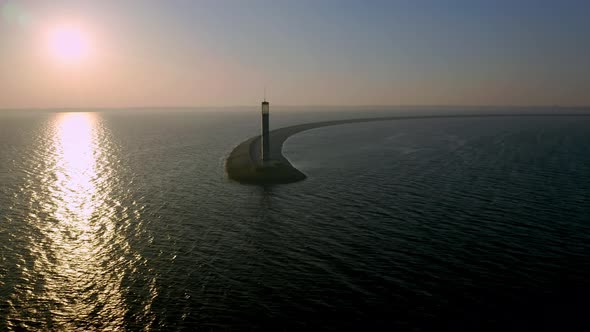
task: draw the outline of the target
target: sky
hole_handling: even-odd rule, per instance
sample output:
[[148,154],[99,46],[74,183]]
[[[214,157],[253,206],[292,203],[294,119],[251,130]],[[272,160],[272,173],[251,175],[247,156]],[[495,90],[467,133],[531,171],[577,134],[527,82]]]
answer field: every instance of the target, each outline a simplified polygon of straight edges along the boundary
[[61,108],[84,107],[237,106],[258,105],[266,88],[269,101],[282,105],[548,105],[577,106],[590,105],[590,0],[455,0],[370,0],[91,0],[0,0],[0,108]]

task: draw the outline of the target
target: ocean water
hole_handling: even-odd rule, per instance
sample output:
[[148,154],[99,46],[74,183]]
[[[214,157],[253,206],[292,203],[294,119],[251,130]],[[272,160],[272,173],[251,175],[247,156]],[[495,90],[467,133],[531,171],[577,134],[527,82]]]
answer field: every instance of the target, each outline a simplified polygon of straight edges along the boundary
[[[309,179],[295,184],[265,187],[240,185],[225,178],[223,161],[235,145],[259,132],[258,109],[116,111],[61,113],[34,111],[0,113],[0,331],[137,331],[357,329],[374,330],[440,330],[444,328],[467,330],[589,330],[590,322],[587,315],[590,290],[590,117],[429,119],[352,124],[309,130],[286,141],[284,153]],[[339,111],[289,109],[271,114],[271,125],[276,127],[312,121],[409,113],[417,110]],[[453,108],[436,112],[458,113]]]

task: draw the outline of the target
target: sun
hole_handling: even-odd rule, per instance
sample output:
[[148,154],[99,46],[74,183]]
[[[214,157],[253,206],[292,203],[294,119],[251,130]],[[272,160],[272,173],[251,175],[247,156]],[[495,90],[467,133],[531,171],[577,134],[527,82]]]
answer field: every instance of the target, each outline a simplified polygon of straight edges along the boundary
[[89,57],[91,48],[90,39],[88,35],[80,28],[73,26],[61,26],[50,30],[48,37],[48,45],[51,55],[58,61],[65,64],[73,64],[81,62]]

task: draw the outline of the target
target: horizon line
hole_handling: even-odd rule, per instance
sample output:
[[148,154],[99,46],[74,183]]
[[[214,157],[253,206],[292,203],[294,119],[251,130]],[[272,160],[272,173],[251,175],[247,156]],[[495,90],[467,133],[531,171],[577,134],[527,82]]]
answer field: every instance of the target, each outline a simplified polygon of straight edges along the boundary
[[[420,104],[376,105],[367,104],[351,105],[325,104],[294,105],[292,104],[276,104],[272,107],[287,108],[344,108],[348,109],[353,108],[549,108],[572,109],[581,109],[590,108],[590,105],[561,105],[557,104],[551,105],[511,105],[509,104],[505,105],[497,104],[499,105],[449,104]],[[81,107],[77,106],[59,107],[0,107],[0,111],[20,111],[28,110],[45,111],[84,110],[142,110],[165,109],[217,109],[240,108],[248,108],[257,107],[260,105],[227,105],[223,106],[217,105],[181,105],[177,106],[165,105],[156,105],[152,106],[101,106]]]

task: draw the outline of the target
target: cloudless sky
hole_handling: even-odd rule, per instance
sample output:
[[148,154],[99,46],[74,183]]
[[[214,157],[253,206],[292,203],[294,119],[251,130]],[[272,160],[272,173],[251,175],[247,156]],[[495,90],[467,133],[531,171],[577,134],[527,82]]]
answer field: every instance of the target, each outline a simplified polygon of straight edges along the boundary
[[[370,0],[111,0],[0,0],[0,108],[43,107],[227,106],[259,104],[265,85],[272,103],[286,105],[590,105],[590,0],[460,0],[454,1],[432,0]],[[51,56],[47,40],[48,31],[63,24],[81,30],[92,50],[76,63],[61,63]]]

